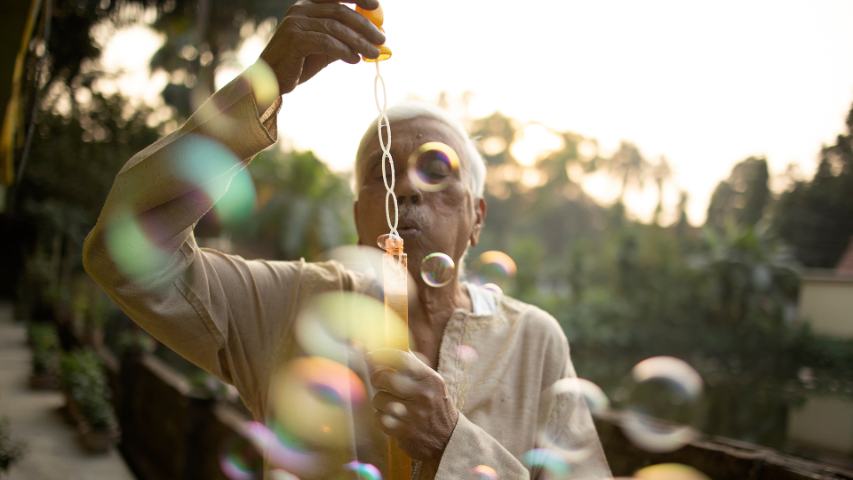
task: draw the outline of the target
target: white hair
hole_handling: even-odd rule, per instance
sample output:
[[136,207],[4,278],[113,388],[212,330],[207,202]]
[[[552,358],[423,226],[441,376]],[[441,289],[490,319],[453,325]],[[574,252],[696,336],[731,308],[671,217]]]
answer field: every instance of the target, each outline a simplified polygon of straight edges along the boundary
[[[443,110],[431,105],[421,102],[408,101],[389,108],[386,113],[391,123],[419,118],[429,118],[434,119],[449,127],[463,142],[463,152],[458,152],[460,159],[460,167],[463,174],[463,180],[472,195],[476,198],[482,198],[484,194],[486,167],[485,163],[474,142],[459,122],[452,118]],[[362,176],[365,160],[362,149],[370,135],[377,135],[377,118],[370,125],[364,135],[356,157],[353,184],[353,189],[356,199],[361,186]]]

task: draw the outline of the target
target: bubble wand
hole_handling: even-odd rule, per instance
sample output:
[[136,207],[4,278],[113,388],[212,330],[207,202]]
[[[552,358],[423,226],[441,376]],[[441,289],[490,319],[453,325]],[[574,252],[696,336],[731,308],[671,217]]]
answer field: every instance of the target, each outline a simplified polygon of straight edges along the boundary
[[[391,51],[385,44],[378,46],[380,53],[376,59],[363,58],[365,61],[375,63],[376,73],[374,84],[374,97],[379,114],[377,122],[377,132],[382,155],[381,161],[383,181],[386,189],[385,204],[385,212],[389,233],[381,235],[377,240],[379,247],[386,251],[383,257],[383,282],[386,319],[395,315],[401,317],[408,332],[407,256],[404,250],[404,242],[397,230],[399,215],[398,204],[395,192],[396,171],[390,150],[391,144],[391,135],[390,122],[387,115],[387,93],[384,81],[380,71],[380,62],[391,58]],[[389,438],[387,446],[387,480],[408,480],[413,478],[412,460],[394,439]],[[357,6],[355,10],[381,30],[384,22],[384,15],[381,5],[373,10],[367,10]],[[408,337],[404,348],[409,349]],[[386,320],[386,325],[391,322]]]

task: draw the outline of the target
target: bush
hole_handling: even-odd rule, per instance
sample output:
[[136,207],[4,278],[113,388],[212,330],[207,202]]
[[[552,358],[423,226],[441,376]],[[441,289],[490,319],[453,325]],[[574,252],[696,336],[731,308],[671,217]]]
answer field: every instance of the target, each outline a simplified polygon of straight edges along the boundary
[[60,347],[58,336],[55,328],[52,324],[30,323],[28,331],[28,337],[32,346],[32,371],[33,375],[58,375]]
[[84,421],[95,431],[111,431],[116,429],[117,421],[110,400],[110,393],[100,361],[94,352],[90,350],[77,350],[63,356],[61,362],[61,378],[63,387],[71,402],[76,405]]

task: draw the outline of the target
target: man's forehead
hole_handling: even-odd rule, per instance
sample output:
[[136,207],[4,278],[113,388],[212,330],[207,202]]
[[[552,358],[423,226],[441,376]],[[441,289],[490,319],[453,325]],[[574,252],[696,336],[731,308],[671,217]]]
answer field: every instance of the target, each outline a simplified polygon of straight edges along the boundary
[[[409,148],[416,148],[426,141],[441,141],[450,145],[460,154],[464,139],[460,138],[456,129],[441,119],[423,115],[404,119],[391,120],[392,144],[393,149],[394,142],[403,143]],[[370,154],[379,149],[379,142],[376,129],[372,128],[366,132],[359,151],[359,155]]]

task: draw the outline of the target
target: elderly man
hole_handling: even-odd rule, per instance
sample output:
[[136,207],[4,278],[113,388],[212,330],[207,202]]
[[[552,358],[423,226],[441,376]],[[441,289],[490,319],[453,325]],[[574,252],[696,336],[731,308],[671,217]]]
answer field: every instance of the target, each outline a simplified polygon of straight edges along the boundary
[[[478,466],[492,467],[502,479],[520,479],[543,475],[534,455],[523,461],[524,453],[541,445],[542,420],[570,445],[582,445],[587,454],[570,458],[571,478],[606,478],[610,475],[587,408],[581,399],[543,411],[542,396],[557,380],[574,376],[567,341],[555,319],[539,309],[456,278],[438,289],[424,284],[417,272],[422,258],[432,252],[445,252],[459,264],[469,246],[477,245],[487,212],[483,194],[485,165],[465,132],[439,111],[426,108],[397,108],[390,111],[400,225],[418,293],[409,304],[409,328],[413,352],[368,356],[377,428],[396,441],[414,461],[416,478],[469,479]],[[154,337],[200,367],[235,385],[253,417],[262,421],[269,417],[271,379],[280,365],[305,354],[293,339],[294,320],[309,299],[327,291],[367,291],[364,278],[335,262],[316,263],[249,260],[196,246],[192,227],[212,207],[210,195],[179,174],[177,165],[199,139],[213,140],[246,161],[277,140],[276,116],[281,98],[263,105],[240,77],[212,96],[182,127],[133,156],[118,174],[101,214],[84,247],[84,267],[130,317]],[[284,95],[334,61],[358,63],[361,55],[375,59],[385,36],[351,8],[332,0],[301,2],[290,9],[260,58],[273,70]],[[360,245],[375,246],[377,237],[387,232],[380,150],[374,124],[368,128],[357,154],[354,216]],[[404,175],[406,158],[428,140],[442,142],[459,152],[462,164],[440,191],[421,191]],[[117,258],[109,228],[129,215],[147,232],[160,255],[133,277]],[[208,176],[229,179],[235,172],[212,161],[204,167]],[[359,446],[356,459],[383,467],[381,451],[365,451]],[[405,375],[416,381],[417,390],[405,391],[387,375]],[[465,345],[478,353],[478,362],[458,362],[457,351]],[[376,0],[353,0],[365,9],[377,8]],[[149,252],[133,242],[120,248],[140,248],[131,257]],[[340,462],[318,476],[332,479]]]

